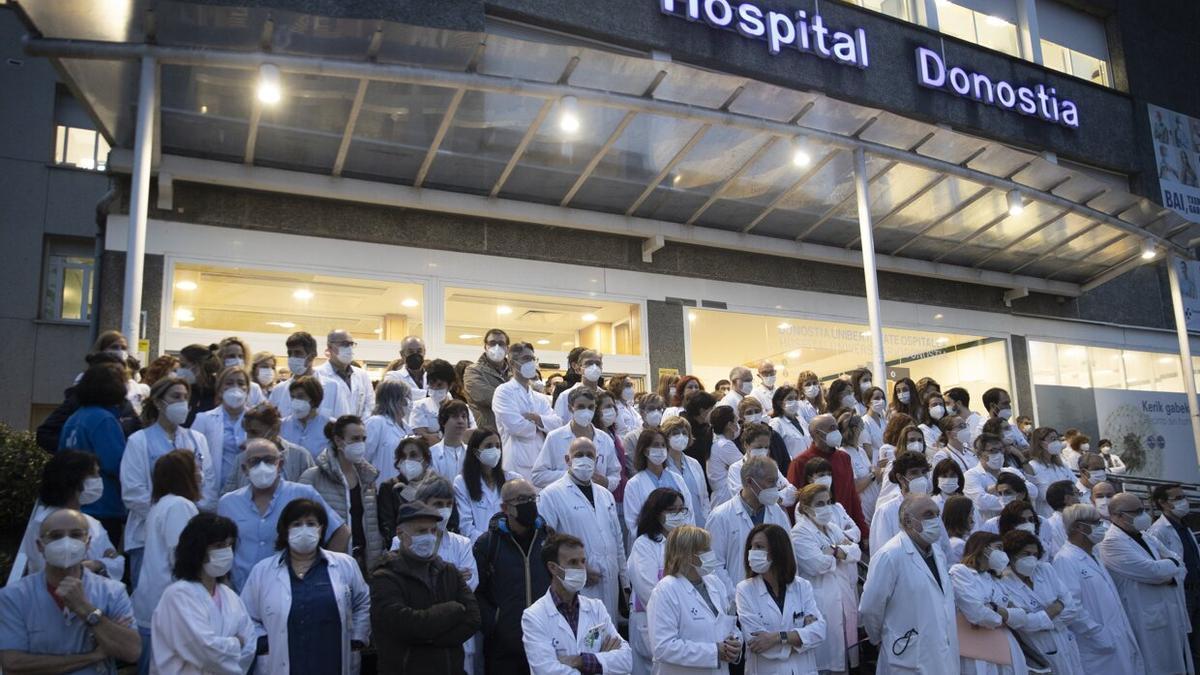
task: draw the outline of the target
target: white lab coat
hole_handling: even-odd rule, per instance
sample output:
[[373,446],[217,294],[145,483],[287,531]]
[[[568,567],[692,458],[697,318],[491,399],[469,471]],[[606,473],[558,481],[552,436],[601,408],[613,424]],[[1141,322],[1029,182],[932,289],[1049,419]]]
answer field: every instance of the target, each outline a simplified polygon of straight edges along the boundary
[[380,472],[375,480],[378,485],[397,476],[399,472],[396,467],[395,452],[401,440],[411,434],[411,430],[405,425],[399,424],[388,415],[372,415],[364,420],[364,426],[366,449],[365,459]]
[[152,506],[151,499],[153,492],[152,480],[154,465],[160,457],[175,449],[192,449],[200,467],[204,482],[199,507],[207,511],[214,511],[220,491],[210,492],[210,486],[214,486],[216,468],[205,436],[193,429],[177,428],[174,443],[169,440],[164,430],[157,425],[137,431],[129,437],[120,464],[121,498],[128,512],[124,535],[124,550],[128,551],[144,547],[146,519]]
[[539,497],[539,512],[546,525],[557,532],[573,535],[584,542],[589,566],[601,573],[601,579],[596,585],[584,588],[582,594],[603,601],[614,621],[618,615],[619,591],[623,581],[626,558],[623,536],[614,500],[610,492],[600,485],[592,484],[594,506],[587,498],[568,474],[543,489]]
[[710,455],[706,465],[706,475],[711,493],[711,508],[716,508],[731,498],[732,494],[727,481],[728,468],[742,458],[743,454],[733,442],[722,434],[716,434],[714,438]]
[[1127,471],[1127,467],[1121,458],[1118,455],[1110,453],[1101,453],[1106,463],[1106,469],[1108,473],[1116,475],[1124,475]]
[[[117,553],[118,549],[113,545],[105,528],[97,519],[87,514],[83,514],[89,525],[89,542],[84,559],[101,562],[109,579],[120,581],[124,572],[125,557]],[[34,574],[45,570],[45,561],[42,553],[38,551],[36,543],[40,535],[41,523],[51,514],[61,509],[61,507],[47,507],[39,503],[26,527],[20,549],[26,555],[26,565],[25,574]],[[112,551],[115,555],[110,558],[103,557],[106,551]]]
[[[530,671],[542,675],[575,675],[578,671],[560,662],[558,656],[573,656],[585,653],[593,653],[600,663],[605,674],[626,674],[631,672],[632,658],[629,644],[619,635],[611,617],[602,602],[581,594],[577,596],[580,605],[575,632],[556,607],[552,589],[523,611],[521,622],[523,642]],[[619,648],[605,652],[600,651],[606,638],[617,637],[621,644]]]
[[135,618],[139,627],[149,629],[153,612],[163,592],[173,581],[174,553],[180,534],[192,517],[199,513],[195,504],[181,496],[169,494],[160,498],[151,509],[145,523],[143,558],[135,589],[132,595],[132,602]]
[[215,599],[200,582],[179,580],[166,588],[152,617],[151,630],[153,645],[153,659],[150,670],[152,675],[243,675],[251,667],[257,647],[256,631],[241,599],[231,587],[218,583],[215,588],[219,601]]
[[428,372],[423,370],[421,383],[419,385],[410,374],[406,367],[401,368],[387,372],[384,377],[388,380],[396,380],[402,382],[408,386],[410,390],[410,399],[415,402],[427,398],[428,380]]
[[[714,574],[720,577],[727,596],[725,600],[726,606],[732,606],[737,582],[747,578],[747,571],[744,561],[744,551],[747,537],[754,524],[744,502],[740,496],[735,496],[716,508],[708,516],[705,529],[709,531],[711,538],[711,548],[718,560],[718,568]],[[780,526],[786,531],[791,527],[786,514],[778,505],[767,505],[761,522]]]
[[[808,449],[812,442],[806,421],[798,415],[795,420],[799,427],[786,417],[780,416],[771,418],[769,424],[772,429],[783,438],[790,460],[794,458]],[[766,409],[770,409],[769,405]]]
[[1062,518],[1062,513],[1056,511],[1049,518],[1041,520],[1039,532],[1039,536],[1046,549],[1045,559],[1052,561],[1066,543],[1067,539]]
[[[496,387],[492,401],[492,408],[502,443],[503,453],[502,463],[504,470],[518,474],[532,482],[534,464],[543,444],[546,434],[544,430],[552,430],[562,425],[562,420],[553,413],[547,398],[513,378]],[[541,428],[521,415],[527,412],[537,414],[541,422]]]
[[[429,395],[415,399],[407,419],[407,427],[413,430],[422,429],[427,429],[441,437],[441,430],[438,417],[441,404],[437,403]],[[468,408],[468,433],[464,435],[469,437],[469,431],[477,428],[473,412]],[[451,400],[448,396],[443,402]]]
[[[292,377],[277,384],[273,387],[268,397],[268,401],[275,406],[282,416],[286,417],[291,415],[291,403],[290,386],[296,377]],[[323,390],[322,403],[318,408],[318,412],[327,416],[332,410],[337,397],[336,386],[319,377],[314,370],[306,374],[316,377],[321,384]]]
[[1045,464],[1033,459],[1029,464],[1033,471],[1032,475],[1028,477],[1037,488],[1037,495],[1030,494],[1038,515],[1044,519],[1049,517],[1054,512],[1045,499],[1046,490],[1051,484],[1061,481],[1070,481],[1073,485],[1076,480],[1076,476],[1069,468],[1055,464]]
[[[570,423],[572,416],[569,406],[569,393],[577,388],[586,386],[581,380],[560,393],[554,402],[553,409],[553,413],[560,421],[560,426],[565,425]],[[597,396],[602,390],[597,388],[593,390]],[[552,428],[548,427],[548,430]]]
[[872,643],[879,645],[878,673],[910,672],[936,674],[956,673],[959,669],[959,654],[953,584],[946,567],[944,553],[937,545],[932,550],[941,585],[935,580],[918,547],[907,533],[901,532],[873,555],[860,603],[860,619]]
[[[352,365],[349,386],[334,370],[332,363],[328,361],[314,370],[315,375],[325,384],[325,396],[321,406],[321,412],[334,420],[343,415],[355,415],[365,419],[373,412],[375,401],[375,396],[370,377],[366,370]],[[332,389],[327,384],[333,384]]]
[[643,426],[643,421],[641,415],[635,407],[621,400],[615,402],[617,414],[616,421],[616,430],[618,435],[623,438],[632,431],[636,431],[640,432]]
[[[999,515],[1003,507],[999,499],[995,494],[989,493],[988,489],[997,484],[997,478],[991,475],[981,463],[964,473],[963,495],[972,500],[976,508],[978,521],[982,521]],[[1036,500],[1040,492],[1037,486],[1030,481],[1021,472],[1006,466],[999,471],[1021,476],[1025,480],[1026,488],[1031,499]]]
[[[203,437],[207,453],[206,462],[212,462],[212,469],[204,472],[205,485],[201,486],[202,497],[201,504],[207,512],[213,510],[229,477],[223,474],[224,442],[224,425],[228,415],[223,406],[219,405],[214,408],[196,415],[190,430]],[[245,442],[246,436],[242,423],[245,410],[250,408],[244,408],[233,425],[235,441],[240,445]],[[153,465],[147,464],[148,478],[153,472]],[[232,471],[240,470],[235,461]],[[148,479],[143,485],[149,486],[150,482]],[[198,440],[195,446],[200,447]],[[239,449],[235,455],[240,453]]]
[[1073,596],[1081,617],[1078,625],[1089,629],[1076,631],[1076,639],[1084,672],[1090,675],[1122,675],[1145,672],[1143,660],[1131,626],[1111,576],[1102,564],[1090,554],[1069,541],[1062,548],[1054,559],[1053,565],[1063,586]]
[[724,663],[718,661],[717,644],[731,635],[739,635],[736,626],[736,617],[729,614],[731,593],[716,574],[703,577],[704,591],[717,611],[715,616],[694,584],[684,576],[665,576],[654,589],[647,608],[651,649],[653,654],[655,675],[721,675],[727,671]]
[[446,445],[444,440],[437,443],[430,448],[432,464],[430,468],[450,482],[461,473],[463,460],[467,451],[465,438],[463,443],[457,447],[450,447]]
[[[1171,554],[1175,559],[1182,562],[1185,558],[1183,544],[1177,532],[1164,514],[1157,519],[1147,533],[1156,538]],[[1193,542],[1197,541],[1189,527],[1188,531],[1192,538]]]
[[900,532],[899,518],[898,514],[902,499],[896,498],[877,504],[875,511],[869,525],[870,530],[868,544],[868,550],[873,554],[881,549],[894,537]]
[[[741,491],[742,487],[741,471],[747,457],[744,456],[731,464],[726,474],[726,484],[730,495],[736,495]],[[781,495],[780,504],[785,510],[790,508],[796,503],[797,491],[782,473],[777,473],[777,478],[775,486],[779,489]]]
[[1024,610],[1008,607],[1010,601],[1007,593],[997,577],[988,572],[980,572],[961,564],[955,564],[949,569],[954,591],[956,609],[970,625],[986,629],[1002,628],[1007,637],[1012,665],[1002,665],[972,658],[960,657],[960,672],[964,675],[1024,675],[1027,671],[1024,654],[1011,629],[1005,625],[1000,615],[991,605],[1007,608],[1011,623],[1019,625],[1024,622]]
[[[1010,568],[1003,573],[1001,583],[1012,603],[1025,612],[1024,624],[1012,626],[1048,660],[1054,673],[1084,673],[1072,627],[1078,625],[1080,631],[1094,631],[1094,627],[1080,625],[1079,607],[1074,597],[1062,584],[1052,566],[1046,562],[1039,562],[1030,579],[1033,585],[1029,586]],[[1056,600],[1063,603],[1063,610],[1051,620],[1045,609]]]
[[736,411],[745,396],[731,387],[729,391],[718,401],[717,406],[725,406],[730,407]]
[[[799,575],[811,583],[816,604],[825,623],[825,639],[816,649],[812,659],[820,670],[847,671],[847,646],[857,641],[858,620],[857,603],[857,563],[861,556],[861,551],[856,543],[848,538],[833,520],[823,529],[805,515],[799,515],[790,535]],[[848,557],[840,562],[829,550],[834,547],[840,548]],[[857,665],[856,654],[851,657],[851,665]]]
[[[779,645],[757,655],[747,648],[745,652],[745,674],[750,675],[816,675],[819,668],[817,650],[825,640],[827,628],[810,583],[802,577],[795,577],[786,588],[782,612],[761,575],[756,575],[739,583],[736,590],[736,606],[744,643],[748,645],[754,633],[765,632],[773,635],[785,631],[798,633],[802,642],[801,646]],[[805,619],[810,616],[816,619],[806,626]]]
[[773,410],[773,398],[775,387],[767,388],[763,383],[759,382],[752,390],[750,395],[760,402],[764,411],[768,413]]
[[[565,458],[570,445],[576,437],[569,423],[548,433],[532,470],[533,484],[538,488],[544,488],[559,479],[567,473],[568,465]],[[621,477],[621,468],[612,438],[607,432],[593,426],[593,442],[596,448],[595,472],[604,475],[608,481],[610,491],[616,489]]]
[[[656,488],[653,476],[647,468],[636,474],[627,481],[623,495],[623,515],[626,527],[632,536],[637,532],[637,521],[643,506],[650,493]],[[696,508],[683,476],[670,469],[664,469],[661,477],[662,487],[669,487],[680,492],[690,513],[694,513]]]
[[680,464],[676,465],[670,454],[674,451],[669,451],[667,465],[685,478],[684,483],[686,487],[688,477],[692,480],[697,492],[693,497],[693,503],[698,498],[697,508],[692,511],[695,525],[703,528],[706,523],[710,510],[710,498],[704,471],[699,462],[695,459],[685,454],[680,454]]
[[1183,593],[1183,586],[1186,570],[1155,537],[1143,535],[1143,539],[1152,552],[1152,556],[1119,527],[1112,525],[1098,547],[1098,556],[1112,578],[1131,625],[1148,673],[1158,674],[1191,673],[1193,668],[1188,639],[1190,625]]
[[886,417],[882,420],[877,420],[873,414],[862,415],[863,425],[863,432],[860,438],[860,443],[865,446],[870,446],[869,454],[873,457],[878,458],[880,457],[879,453],[883,445],[883,433],[886,423]]
[[[873,472],[873,465],[867,452],[861,447],[846,448],[841,446],[838,450],[850,456],[854,480],[857,482]],[[879,482],[873,480],[862,490],[858,492],[863,516],[869,523],[873,516],[880,492]]]
[[971,452],[961,452],[949,446],[943,446],[936,452],[930,462],[931,467],[936,467],[938,463],[945,459],[951,459],[959,468],[964,474],[969,470],[979,464],[977,457]]
[[632,588],[629,624],[630,641],[633,652],[633,675],[647,675],[651,672],[652,656],[646,607],[654,588],[662,578],[665,559],[666,537],[657,541],[643,534],[634,541],[626,566],[626,576]]
[[922,431],[926,448],[927,454],[931,452],[934,448],[938,448],[942,434],[941,429],[935,424],[928,425],[919,423],[918,428]]
[[[287,675],[289,671],[288,622],[291,609],[291,583],[286,551],[259,561],[251,570],[241,594],[241,598],[259,636],[268,636],[269,653],[257,658],[256,673],[267,675]],[[341,674],[351,674],[351,640],[358,640],[365,644],[370,641],[370,592],[355,560],[350,556],[320,549],[318,554],[326,556],[328,572],[341,623]]]
[[[474,542],[487,530],[491,519],[500,509],[501,500],[500,493],[500,485],[493,488],[481,482],[480,499],[477,501],[472,499],[462,474],[453,478],[453,487],[459,520],[459,532]],[[521,477],[517,473],[505,472],[505,482]]]

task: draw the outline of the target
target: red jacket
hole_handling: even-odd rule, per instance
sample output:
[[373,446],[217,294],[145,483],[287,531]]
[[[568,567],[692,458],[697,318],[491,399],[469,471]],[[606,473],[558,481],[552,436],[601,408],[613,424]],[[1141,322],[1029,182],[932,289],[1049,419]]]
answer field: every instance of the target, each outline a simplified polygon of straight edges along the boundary
[[869,537],[869,526],[863,515],[859,493],[856,489],[852,465],[850,456],[843,452],[829,452],[819,449],[814,443],[805,451],[793,459],[788,468],[787,480],[798,489],[803,487],[804,466],[809,460],[819,457],[828,461],[833,468],[833,480],[832,484],[834,500],[841,505],[859,528],[861,532],[862,541],[867,541]]

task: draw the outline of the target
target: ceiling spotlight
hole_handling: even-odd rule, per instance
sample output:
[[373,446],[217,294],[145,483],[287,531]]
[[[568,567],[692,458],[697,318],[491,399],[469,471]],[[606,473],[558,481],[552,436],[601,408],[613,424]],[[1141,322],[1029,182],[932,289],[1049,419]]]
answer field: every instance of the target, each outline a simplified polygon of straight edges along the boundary
[[508,315],[512,313],[512,308],[505,305],[501,305],[496,308],[496,315]]
[[781,331],[786,331],[792,328],[791,324],[786,322],[782,322],[777,325],[777,329]]
[[471,340],[478,339],[483,336],[472,334],[459,334],[457,339],[464,340]]
[[1154,259],[1157,255],[1157,250],[1154,242],[1150,239],[1143,240],[1141,258],[1144,260],[1149,260]]
[[408,308],[413,308],[418,306],[418,301],[412,298],[408,298],[401,302],[402,306]]
[[1023,211],[1024,206],[1022,196],[1019,190],[1013,189],[1007,193],[1008,212],[1010,216],[1019,216]]
[[811,164],[811,155],[807,149],[806,143],[800,138],[793,138],[791,141],[792,164],[797,167],[805,167]]
[[688,317],[689,322],[695,322],[697,319],[697,314],[693,312],[689,312]]
[[193,312],[189,308],[183,307],[175,309],[174,316],[177,322],[185,323],[188,322],[193,322],[195,319]]
[[267,64],[260,65],[259,74],[259,79],[257,91],[258,98],[262,103],[273,104],[280,102],[282,96],[281,81],[281,74],[279,68],[273,64]]
[[552,342],[551,341],[547,339],[540,339],[536,341],[536,344],[541,345],[548,345]]
[[578,99],[574,96],[564,96],[560,101],[559,126],[560,130],[568,134],[574,134],[580,129],[581,125],[578,107]]
[[599,319],[595,314],[589,313],[582,315],[581,319],[586,322],[592,323],[597,321]]
[[936,320],[940,320],[944,318],[944,315],[941,313],[937,313],[932,317]]
[[188,280],[181,280],[174,285],[179,290],[188,291],[192,291],[197,290],[198,286],[195,281]]
[[292,293],[293,298],[297,300],[309,300],[313,298],[314,294],[311,290],[305,289],[297,289]]
[[787,357],[793,359],[801,357],[801,350],[794,350],[787,353]]

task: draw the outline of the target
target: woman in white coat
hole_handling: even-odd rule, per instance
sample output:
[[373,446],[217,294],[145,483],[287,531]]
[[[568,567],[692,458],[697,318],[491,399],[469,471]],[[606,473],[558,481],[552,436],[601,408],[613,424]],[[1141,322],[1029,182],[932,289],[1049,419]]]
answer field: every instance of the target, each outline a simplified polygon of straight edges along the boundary
[[808,449],[812,442],[808,429],[807,421],[800,416],[801,406],[800,393],[795,387],[788,385],[783,385],[776,388],[772,396],[772,412],[769,424],[772,430],[783,438],[790,460],[794,458]]
[[622,439],[623,447],[627,449],[636,447],[639,435],[644,431],[658,429],[663,421],[663,413],[665,406],[662,397],[655,393],[646,393],[638,400],[637,409],[642,425],[626,432]]
[[635,473],[625,486],[624,497],[624,519],[627,530],[631,533],[636,532],[643,504],[650,493],[659,488],[667,487],[678,491],[684,498],[686,510],[690,513],[695,507],[683,476],[666,468],[668,456],[667,437],[659,430],[646,430],[641,433],[633,450],[633,466]]
[[997,631],[1007,639],[1009,663],[1004,664],[960,655],[961,674],[966,675],[1024,675],[1027,671],[1024,654],[1011,629],[1024,624],[1025,614],[1023,610],[1013,607],[1000,575],[1006,570],[1009,562],[1007,554],[1003,551],[1000,536],[987,532],[977,532],[969,537],[962,554],[962,561],[950,568],[956,608],[960,616],[960,625],[964,622],[976,628]]
[[626,374],[619,374],[610,378],[605,384],[605,388],[612,397],[615,405],[616,413],[615,423],[616,427],[615,431],[617,436],[622,439],[631,433],[642,429],[643,421],[635,403],[636,389],[632,380]]
[[250,388],[248,376],[244,369],[236,366],[223,368],[216,376],[215,388],[218,405],[210,410],[197,414],[190,429],[203,436],[210,456],[207,460],[213,462],[214,470],[205,474],[206,482],[212,480],[203,489],[206,505],[210,499],[215,506],[217,498],[230,475],[240,469],[236,461],[246,437],[242,421]]
[[488,429],[474,429],[468,441],[461,474],[455,476],[452,484],[458,516],[458,528],[460,533],[474,542],[487,531],[492,517],[500,511],[501,499],[500,493],[504,483],[521,476],[512,472],[505,472],[502,468],[502,455],[501,440],[495,431]]
[[704,470],[696,459],[684,453],[693,442],[694,438],[690,423],[681,416],[662,421],[661,427],[668,440],[668,456],[666,467],[682,477],[692,504],[691,514],[694,526],[704,527],[710,511],[710,499]]
[[737,614],[747,649],[745,671],[746,675],[816,675],[818,668],[814,648],[823,643],[826,633],[825,621],[818,607],[810,583],[798,575],[788,533],[781,527],[765,523],[752,529],[746,544],[745,563],[751,575],[737,585],[736,596]]
[[[811,583],[818,607],[826,625],[826,638],[815,650],[814,657],[818,669],[834,673],[847,672],[847,647],[857,641],[858,620],[857,601],[857,563],[861,556],[861,550],[855,542],[851,541],[834,521],[831,489],[819,483],[810,483],[801,490],[798,501],[796,523],[791,530],[791,540],[799,574]],[[850,654],[849,668],[857,665],[857,650]]]
[[368,644],[370,633],[370,593],[355,559],[348,555],[319,548],[329,521],[325,508],[312,500],[298,499],[286,505],[277,522],[276,554],[259,561],[252,569],[240,596],[257,631],[259,645],[256,672],[267,675],[350,674],[357,659],[353,652]]
[[225,581],[232,567],[238,527],[232,520],[213,514],[201,513],[193,518],[180,534],[173,571],[176,579],[163,593],[151,621],[153,648],[152,675],[237,675],[246,673],[252,665],[257,645],[254,626],[241,599]]
[[364,420],[367,447],[365,458],[380,472],[376,480],[378,485],[397,476],[399,472],[395,467],[394,459],[396,450],[402,439],[413,434],[406,422],[412,405],[409,386],[397,379],[384,379],[375,389],[374,407],[371,416]]
[[855,488],[858,493],[864,519],[869,523],[873,515],[880,490],[878,482],[878,471],[873,464],[869,452],[862,447],[864,426],[863,418],[854,413],[843,413],[838,418],[838,427],[843,439],[838,451],[850,456]]
[[1079,607],[1073,596],[1062,584],[1050,563],[1041,561],[1045,549],[1036,535],[1027,531],[1015,529],[1002,536],[1002,545],[1010,560],[1001,582],[1013,606],[1026,612],[1023,625],[1013,626],[1025,640],[1038,650],[1049,663],[1053,673],[1071,674],[1084,672],[1075,638],[1070,628],[1079,618]]
[[662,579],[655,587],[647,606],[650,641],[656,675],[721,675],[727,671],[726,664],[739,660],[742,646],[740,635],[736,627],[736,617],[726,605],[729,594],[716,572],[718,563],[716,555],[711,549],[711,538],[705,530],[691,526],[676,527],[668,537]]
[[1061,454],[1065,444],[1060,438],[1057,431],[1048,427],[1040,427],[1033,431],[1028,452],[1029,466],[1033,471],[1027,473],[1029,479],[1035,485],[1037,494],[1034,499],[1034,505],[1040,517],[1049,518],[1054,512],[1046,500],[1045,495],[1050,485],[1056,482],[1065,481],[1075,482],[1076,478],[1074,474],[1063,462]]
[[648,675],[651,671],[652,657],[646,611],[646,606],[654,588],[662,578],[665,559],[666,539],[672,529],[691,524],[691,518],[681,493],[671,487],[661,487],[652,491],[644,501],[635,531],[636,535],[626,566],[626,576],[630,582],[632,590],[629,623],[630,644],[633,650],[633,675]]
[[863,399],[866,403],[866,412],[862,416],[864,428],[861,440],[861,444],[870,456],[878,460],[884,442],[883,438],[888,419],[888,412],[885,391],[877,386],[873,386],[863,393]]
[[938,427],[941,433],[938,450],[934,454],[930,464],[936,466],[945,459],[950,459],[957,465],[963,474],[978,464],[978,459],[972,448],[972,433],[964,419],[957,415],[947,415],[938,421]]
[[735,445],[734,440],[740,437],[741,431],[736,411],[728,406],[717,406],[711,411],[710,420],[713,436],[711,453],[707,461],[706,475],[711,493],[711,508],[714,509],[732,497],[727,478],[729,467],[742,458],[742,451]]

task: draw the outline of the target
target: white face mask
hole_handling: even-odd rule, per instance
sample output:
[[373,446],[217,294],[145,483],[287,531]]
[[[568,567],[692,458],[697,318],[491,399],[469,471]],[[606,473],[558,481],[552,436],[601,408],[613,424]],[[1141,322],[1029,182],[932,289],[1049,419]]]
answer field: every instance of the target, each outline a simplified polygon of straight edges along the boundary
[[669,512],[665,514],[664,523],[664,528],[669,532],[683,525],[688,525],[692,523],[691,519],[689,514],[681,512]]
[[930,489],[930,482],[928,478],[924,476],[920,476],[909,481],[908,486],[908,493],[915,495],[925,495],[929,493]]
[[577,457],[571,461],[571,473],[577,482],[584,483],[590,483],[595,471],[595,460],[588,457]]
[[288,541],[290,549],[301,554],[307,554],[313,552],[319,543],[320,533],[319,526],[296,526],[289,528],[288,535]]
[[817,525],[824,526],[831,522],[833,514],[832,506],[828,505],[813,507],[813,520]]
[[1088,443],[1084,443],[1080,445],[1080,449],[1079,449],[1081,453],[1086,453],[1090,451],[1090,444]]
[[186,421],[189,411],[189,403],[186,401],[179,401],[165,405],[164,414],[165,418],[174,425],[178,426],[182,424]]
[[1026,577],[1031,577],[1036,570],[1039,562],[1035,556],[1022,556],[1017,559],[1013,566],[1015,572],[1020,575]]
[[209,576],[215,579],[218,579],[228,574],[233,565],[234,553],[232,547],[223,547],[208,551],[207,559],[203,566],[204,572]]
[[758,500],[761,505],[766,506],[778,504],[781,495],[779,489],[775,487],[769,487],[758,492],[757,497]]
[[804,387],[804,393],[806,398],[810,400],[814,400],[818,398],[821,390],[819,385],[809,385]]
[[91,476],[84,479],[81,493],[79,499],[81,505],[85,505],[93,503],[97,501],[103,496],[104,490],[103,479],[98,476]]
[[223,362],[224,367],[228,368],[232,367],[236,367],[241,368],[244,364],[244,360],[241,358],[225,358]]
[[352,462],[357,462],[363,459],[365,456],[367,448],[365,442],[356,442],[346,444],[343,451],[347,459],[348,459]]
[[715,553],[710,550],[699,554],[698,556],[700,563],[698,570],[702,576],[706,576],[715,573],[718,568],[719,562]]
[[957,477],[938,477],[938,487],[941,493],[950,494],[957,492],[959,485],[959,481]]
[[190,369],[181,367],[174,372],[174,377],[183,380],[190,385],[194,384],[196,377],[194,372]]
[[1106,471],[1102,470],[1094,470],[1088,472],[1089,481],[1093,484],[1105,481],[1107,476]]
[[997,416],[1002,419],[1006,420],[1010,419],[1012,412],[1010,408],[1005,408],[998,411]]
[[490,361],[494,363],[501,363],[507,354],[507,347],[500,345],[494,345],[486,347],[485,352]]
[[676,395],[677,389],[676,387],[668,387],[668,397],[669,399],[673,399]]
[[776,380],[776,375],[769,375],[761,378],[764,386],[769,389],[774,387]]
[[1087,535],[1087,537],[1091,543],[1096,544],[1100,543],[1104,538],[1107,532],[1108,528],[1105,523],[1101,522],[1101,523],[1091,525],[1091,530]]
[[871,409],[876,415],[880,415],[885,411],[886,403],[883,399],[876,399],[871,402]]
[[410,459],[406,459],[401,462],[399,469],[401,473],[407,481],[412,481],[419,477],[424,472],[424,464],[420,461]]
[[999,502],[1002,506],[1006,506],[1010,503],[1016,500],[1018,496],[1014,494],[1009,494],[1005,495],[998,495],[997,497]]
[[453,512],[453,507],[442,507],[437,509],[438,512],[441,518],[437,525],[440,530],[446,530],[449,521]]
[[43,557],[48,565],[60,569],[68,569],[80,564],[86,556],[87,543],[83,540],[67,537],[63,537],[44,544]]
[[1144,512],[1133,518],[1132,525],[1135,530],[1139,532],[1143,532],[1149,529],[1152,524],[1151,516],[1147,513]]
[[1003,550],[997,549],[992,549],[989,554],[987,560],[989,569],[997,574],[1002,573],[1009,563],[1009,559],[1007,555]]
[[1022,523],[1017,525],[1015,529],[1024,531],[1030,533],[1036,533],[1036,527],[1034,523]]
[[1104,497],[1094,498],[1095,506],[1103,517],[1110,518],[1108,508],[1109,498]]
[[602,374],[602,370],[601,366],[594,364],[586,366],[583,370],[583,378],[592,383],[598,382]]
[[669,437],[669,444],[674,451],[682,451],[686,449],[689,443],[689,439],[687,435],[683,433],[677,433],[679,434],[674,434]]
[[824,475],[816,477],[812,480],[813,483],[821,485],[825,487],[831,487],[833,479],[832,475]]
[[408,549],[411,554],[419,558],[429,558],[433,556],[436,548],[436,536],[433,532],[410,536],[410,541]]
[[612,408],[607,408],[601,412],[601,422],[603,427],[607,429],[608,427],[612,426],[616,418],[616,410]]
[[1004,457],[1002,453],[993,453],[986,456],[987,458],[985,463],[988,468],[994,470],[998,470],[1003,467]]
[[498,447],[488,447],[480,450],[478,456],[482,465],[489,469],[493,469],[499,464],[501,457],[501,449]]
[[929,410],[930,417],[935,420],[941,419],[945,414],[945,407],[941,405],[934,405]]
[[859,385],[859,389],[861,393],[864,393],[873,386],[872,380],[862,380]]
[[248,472],[248,477],[251,483],[255,488],[264,489],[271,487],[276,481],[278,474],[278,468],[273,464],[263,462],[255,465]]
[[800,402],[797,400],[789,400],[784,402],[783,410],[789,416],[796,416],[800,409]]
[[260,367],[257,371],[256,376],[260,385],[266,386],[274,382],[275,376],[275,372],[273,369],[266,367]]
[[563,568],[563,577],[561,577],[561,582],[566,589],[573,593],[577,593],[583,589],[586,585],[587,573],[585,569],[579,568]]
[[311,404],[305,400],[293,398],[290,402],[290,409],[293,416],[300,418],[307,417],[311,411]]
[[288,368],[293,377],[300,377],[308,372],[307,357],[287,357]]
[[537,377],[538,364],[537,364],[536,360],[532,360],[520,364],[519,369],[519,373],[521,377],[527,380],[532,380]]
[[739,385],[738,389],[742,395],[746,395],[750,394],[752,390],[752,381],[742,381]]
[[835,429],[826,434],[825,439],[826,444],[830,447],[840,447],[843,439],[840,430]]
[[337,349],[337,359],[341,364],[346,365],[350,364],[353,360],[354,356],[354,348],[349,346],[342,346]]
[[970,429],[965,428],[957,431],[956,433],[956,437],[959,443],[965,448],[970,446],[972,441],[972,435]]
[[440,405],[448,396],[448,389],[433,389],[431,388],[426,391],[433,402]]
[[770,568],[771,563],[768,551],[760,549],[755,549],[748,552],[748,562],[751,570],[757,574],[765,574]]
[[1107,455],[1111,454],[1111,446],[1104,445],[1106,446],[1100,446],[1100,451],[1102,455]]
[[646,412],[643,416],[643,420],[646,425],[650,427],[657,427],[661,423],[662,417],[662,411],[656,410],[652,410]]
[[943,530],[943,523],[940,517],[933,517],[921,521],[922,529],[919,536],[926,543],[931,544],[936,541],[942,536]]
[[852,408],[855,406],[856,400],[852,394],[845,394],[841,399],[841,405],[846,408]]
[[122,363],[127,362],[129,354],[127,350],[123,349],[117,349],[113,350],[108,350],[110,351],[119,357]]
[[758,448],[752,448],[748,450],[748,455],[752,457],[767,457],[769,449],[765,447],[760,447]]
[[546,385],[542,380],[535,379],[530,382],[530,388],[534,391],[540,393],[544,393]]
[[237,409],[241,408],[245,403],[247,396],[245,391],[237,387],[234,387],[223,390],[222,394],[222,402],[230,408]]
[[908,404],[911,399],[911,393],[907,391],[904,391],[897,394],[897,399],[903,404]]
[[576,425],[585,427],[587,426],[591,426],[594,415],[594,410],[584,408],[573,411],[572,418]]
[[747,414],[745,417],[745,422],[750,423],[760,423],[763,417],[762,413],[757,413],[753,414]]
[[924,444],[920,441],[911,441],[906,444],[906,450],[912,452],[924,452]]
[[1048,444],[1046,449],[1049,454],[1053,456],[1057,456],[1061,454],[1063,447],[1063,443],[1056,440]]
[[667,456],[667,450],[665,447],[657,446],[651,446],[649,450],[647,457],[650,463],[656,466],[661,466],[665,463]]
[[636,393],[633,387],[625,387],[622,391],[622,400],[627,403],[631,403],[634,401]]
[[1190,504],[1186,498],[1182,498],[1172,503],[1172,509],[1175,516],[1180,517],[1186,516],[1190,511]]

